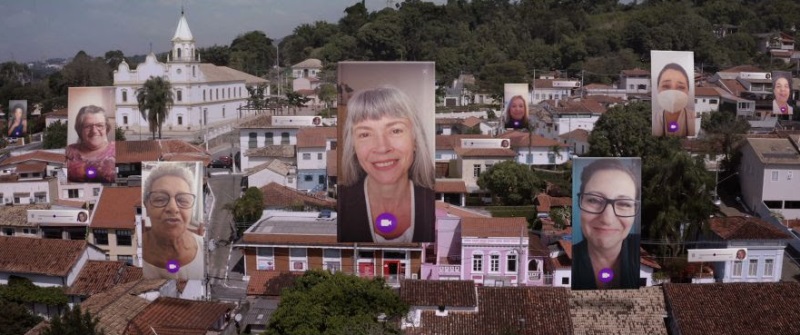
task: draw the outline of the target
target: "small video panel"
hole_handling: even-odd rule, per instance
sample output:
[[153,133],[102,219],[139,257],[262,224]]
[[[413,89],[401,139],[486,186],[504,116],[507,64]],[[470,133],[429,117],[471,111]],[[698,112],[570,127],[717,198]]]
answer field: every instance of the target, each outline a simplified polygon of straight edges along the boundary
[[700,119],[697,115],[694,108],[695,87],[694,82],[694,63],[693,52],[679,51],[662,51],[652,50],[651,55],[652,131],[653,136],[696,137],[700,127]]
[[184,280],[200,280],[205,277],[204,254],[204,230],[202,181],[201,162],[165,162],[143,162],[142,205],[143,228],[142,233],[143,271],[144,277],[148,279],[162,278]]
[[641,158],[574,158],[573,163],[573,211],[571,288],[576,290],[585,289],[635,289],[639,287],[641,214]]
[[27,117],[28,115],[28,104],[27,100],[10,100],[9,105],[7,138],[20,138],[26,136],[28,131]]
[[66,156],[68,181],[73,182],[100,183],[114,183],[116,179],[116,165],[115,124],[114,120],[116,108],[114,92],[114,87],[70,87],[68,93],[68,123]]
[[788,119],[791,119],[793,112],[793,106],[795,103],[792,98],[792,75],[790,72],[782,71],[774,71],[771,73],[772,79],[773,91],[774,99],[772,103],[772,116],[776,116]]
[[339,62],[338,67],[338,89],[339,93],[338,116],[339,147],[337,192],[338,226],[338,242],[405,243],[416,242],[433,242],[435,238],[435,177],[434,158],[435,68],[433,62]]
[[527,129],[532,126],[530,118],[529,107],[529,99],[530,95],[528,83],[506,83],[504,86],[504,108],[502,116],[502,122],[505,129]]

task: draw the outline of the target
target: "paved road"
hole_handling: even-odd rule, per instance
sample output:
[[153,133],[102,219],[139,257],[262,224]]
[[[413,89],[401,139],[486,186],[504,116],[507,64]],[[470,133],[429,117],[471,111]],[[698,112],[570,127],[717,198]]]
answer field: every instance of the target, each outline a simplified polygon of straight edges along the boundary
[[230,301],[238,301],[246,296],[246,284],[242,279],[242,272],[232,272],[233,266],[241,260],[241,253],[237,250],[232,250],[231,244],[232,230],[232,215],[227,211],[222,209],[225,204],[232,202],[239,197],[241,175],[215,175],[208,179],[209,186],[214,194],[215,201],[209,226],[209,246],[210,250],[209,269],[209,276],[211,287],[211,298]]

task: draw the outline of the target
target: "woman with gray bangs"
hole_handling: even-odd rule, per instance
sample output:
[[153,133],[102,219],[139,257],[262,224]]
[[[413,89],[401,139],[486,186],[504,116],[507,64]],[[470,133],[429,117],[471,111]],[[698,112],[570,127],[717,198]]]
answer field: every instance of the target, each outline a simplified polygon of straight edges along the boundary
[[344,125],[339,197],[338,234],[340,242],[392,242],[396,243],[419,242],[433,242],[435,217],[434,210],[434,188],[435,178],[431,150],[419,118],[409,98],[398,89],[385,87],[361,91],[352,96],[347,105],[347,114]]

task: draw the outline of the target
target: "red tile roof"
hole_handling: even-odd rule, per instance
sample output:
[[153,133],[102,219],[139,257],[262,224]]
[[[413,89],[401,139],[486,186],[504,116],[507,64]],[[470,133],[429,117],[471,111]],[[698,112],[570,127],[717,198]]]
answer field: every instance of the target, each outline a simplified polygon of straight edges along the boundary
[[695,96],[721,97],[719,96],[723,95],[720,93],[718,88],[714,87],[696,87],[695,90]]
[[200,161],[206,164],[210,161],[210,156],[202,149],[198,147],[181,140],[173,139],[165,139],[161,140],[127,141],[116,141],[116,164],[140,163],[143,161],[155,161],[159,160],[170,161]]
[[440,193],[468,193],[465,182],[459,179],[449,180],[437,179],[435,183],[435,192]]
[[568,147],[568,145],[554,140],[545,138],[537,134],[531,134],[525,131],[517,130],[506,132],[499,136],[501,138],[511,139],[511,147],[515,149],[526,148],[530,145],[531,147],[540,148],[544,147],[548,148],[553,146]]
[[333,139],[337,139],[337,127],[306,127],[300,129],[297,134],[297,148],[325,148],[327,140]]
[[399,296],[407,304],[411,306],[431,306],[462,307],[477,307],[477,293],[474,282],[471,280],[444,281],[434,280],[401,280]]
[[87,247],[87,241],[51,239],[44,239],[0,236],[0,271],[8,273],[18,273],[39,274],[49,276],[66,276],[75,266]]
[[251,272],[251,273],[247,288],[247,295],[272,296],[276,297],[281,295],[281,291],[285,288],[289,288],[293,286],[296,279],[300,277],[301,275],[297,273],[273,271],[257,271],[259,270]]
[[272,182],[260,188],[264,196],[264,206],[267,208],[286,208],[301,203],[306,206],[333,209],[337,206],[335,199],[329,198],[322,196],[317,196]]
[[235,308],[234,304],[205,301],[197,301],[164,297],[160,297],[150,304],[129,323],[126,329],[126,334],[137,335],[151,335],[154,329],[158,334],[205,334],[209,331],[218,330],[214,328],[219,321],[224,320],[226,314]]
[[528,234],[529,240],[529,244],[528,248],[530,256],[545,257],[549,257],[549,250],[545,247],[542,244],[540,236],[529,232]]
[[128,323],[140,313],[145,307],[149,305],[150,301],[144,298],[137,296],[142,293],[157,291],[168,282],[164,279],[151,279],[134,281],[118,285],[105,291],[90,296],[81,304],[82,310],[90,312],[92,316],[97,317],[98,321],[98,327],[104,330],[107,335],[123,335]]
[[622,74],[626,76],[648,76],[650,75],[650,71],[638,68],[633,68],[635,69],[623,70],[622,69]]
[[574,334],[593,334],[624,335],[633,334],[664,335],[668,334],[666,325],[664,321],[667,312],[661,287],[644,287],[639,289],[617,290],[571,290],[570,309]]
[[476,218],[489,218],[489,215],[479,213],[462,207],[449,204],[442,201],[437,200],[435,205],[437,210],[441,210],[451,215],[461,218],[469,218],[467,217]]
[[460,157],[465,158],[471,158],[494,157],[506,157],[504,158],[512,157],[516,157],[517,153],[510,149],[500,148],[456,148],[455,151]]
[[24,173],[33,173],[40,172],[40,173],[45,171],[47,167],[47,163],[34,161],[32,162],[27,162],[19,164],[16,167],[15,173],[19,174]]
[[759,218],[753,217],[748,217],[736,216],[734,217],[714,217],[709,220],[710,229],[717,235],[724,240],[761,240],[790,239],[793,237]]
[[565,140],[573,140],[581,142],[588,142],[589,135],[589,131],[588,131],[584,129],[576,129],[574,130],[569,132],[558,136],[561,138]]
[[141,187],[136,186],[134,187],[105,187],[102,191],[91,220],[91,228],[100,229],[135,229],[135,223],[136,207],[141,205]]
[[536,196],[535,202],[537,205],[537,212],[544,213],[550,212],[551,207],[572,207],[572,197],[552,197],[545,193],[541,193]]
[[63,154],[44,151],[36,151],[28,153],[10,157],[0,162],[0,166],[4,166],[13,165],[29,161],[36,161],[48,163],[59,164],[64,164],[66,160],[66,156]]
[[65,292],[66,294],[87,297],[106,290],[121,284],[139,280],[143,278],[142,268],[128,265],[124,262],[120,261],[111,261],[89,260],[84,266],[73,283]]
[[800,282],[778,282],[776,283],[724,283],[702,284],[664,284],[664,293],[667,309],[670,313],[677,334],[689,335],[758,334],[797,334],[800,324],[800,302]]
[[474,116],[470,116],[462,121],[462,123],[463,125],[471,128],[476,126],[480,124],[482,121],[482,120]]
[[518,237],[523,236],[527,237],[527,222],[525,218],[521,217],[513,217],[501,218],[462,218],[462,238],[477,237],[481,238],[504,237]]
[[63,108],[61,109],[57,109],[50,113],[49,113],[44,114],[48,117],[68,117],[68,110],[67,108]]

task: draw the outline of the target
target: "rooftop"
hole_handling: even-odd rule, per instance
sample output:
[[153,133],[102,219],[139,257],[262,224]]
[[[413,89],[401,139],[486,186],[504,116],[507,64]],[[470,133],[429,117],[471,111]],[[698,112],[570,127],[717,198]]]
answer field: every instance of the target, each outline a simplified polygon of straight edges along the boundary
[[260,188],[263,194],[265,208],[286,208],[300,204],[310,207],[325,208],[331,209],[336,208],[336,200],[323,196],[317,196],[311,193],[301,191],[272,182]]
[[141,187],[138,186],[134,187],[104,187],[98,200],[91,222],[91,228],[116,229],[135,229],[135,224],[136,208],[141,206],[142,192]]
[[462,238],[476,238],[511,237],[518,237],[522,236],[527,237],[527,222],[525,218],[521,217],[515,217],[501,218],[462,218]]
[[573,330],[574,334],[617,334],[621,335],[634,334],[668,334],[664,321],[667,316],[662,289],[658,287],[645,287],[637,290],[576,290],[570,291],[570,308]]
[[116,163],[121,164],[140,163],[144,161],[201,161],[205,166],[210,160],[210,156],[202,149],[179,139],[164,139],[160,140],[126,141],[116,141]]
[[75,295],[87,297],[119,285],[133,281],[137,281],[143,278],[142,268],[129,265],[121,261],[111,261],[89,260],[81,270],[73,284],[64,292],[69,295]]
[[435,182],[435,193],[468,193],[465,182],[460,179],[451,179],[447,180],[443,179],[437,179]]
[[337,140],[337,127],[306,127],[299,130],[297,134],[297,148],[325,148],[327,140]]
[[107,335],[123,335],[126,327],[130,321],[151,302],[137,295],[149,291],[158,290],[159,287],[163,286],[166,280],[162,279],[156,279],[154,280],[139,280],[126,283],[115,286],[106,291],[91,295],[81,304],[82,309],[89,312],[98,319],[98,326],[102,328]]
[[46,210],[52,207],[48,204],[36,204],[33,205],[0,206],[0,226],[23,227],[37,227],[38,225],[28,221],[27,210]]
[[224,66],[219,66],[209,63],[201,63],[199,66],[200,70],[206,78],[206,82],[232,82],[243,81],[248,85],[267,83],[267,80],[259,77]]
[[535,134],[531,134],[526,131],[518,130],[508,131],[499,136],[499,138],[505,138],[511,140],[511,147],[514,149],[528,148],[529,145],[535,148],[540,148],[544,147],[549,148],[555,146],[566,147],[567,145],[554,140],[545,138],[540,135]]
[[135,317],[131,320],[126,329],[127,334],[150,334],[154,332],[161,334],[193,334],[204,335],[210,330],[220,330],[213,328],[224,318],[227,313],[235,308],[235,304],[206,301],[197,301],[165,297],[160,297],[147,306]]
[[714,217],[709,220],[710,229],[718,236],[724,240],[764,240],[787,239],[791,239],[791,236],[759,218],[753,217],[734,216],[730,217]]
[[756,155],[763,164],[799,165],[800,165],[800,153],[797,148],[793,146],[790,140],[786,138],[747,138],[747,143],[754,151]]
[[400,287],[400,298],[406,303],[411,306],[429,306],[436,307],[440,306],[453,307],[477,307],[476,287],[472,280],[456,280],[452,281],[436,280],[402,280]]
[[292,65],[292,68],[316,68],[320,69],[323,67],[322,64],[321,60],[313,58],[308,58],[301,62],[296,64]]
[[19,164],[25,162],[40,162],[58,164],[63,165],[67,159],[63,153],[57,153],[45,151],[40,150],[14,156],[11,156],[0,162],[0,166],[6,166]]
[[247,149],[245,154],[249,157],[255,157],[278,158],[295,158],[295,145],[267,145],[261,148]]
[[293,286],[294,282],[300,275],[296,273],[272,271],[253,271],[247,287],[247,295],[271,296],[275,297],[280,296],[282,289]]
[[86,241],[16,237],[0,236],[0,272],[38,274],[48,276],[66,276],[75,265],[88,246]]

